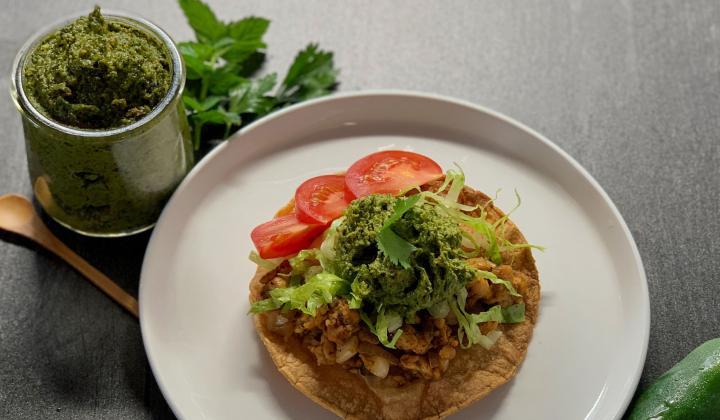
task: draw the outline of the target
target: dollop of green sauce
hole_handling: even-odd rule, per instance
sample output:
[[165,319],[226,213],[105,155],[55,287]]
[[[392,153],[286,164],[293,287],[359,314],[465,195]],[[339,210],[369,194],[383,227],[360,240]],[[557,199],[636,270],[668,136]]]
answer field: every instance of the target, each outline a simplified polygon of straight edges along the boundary
[[169,59],[166,50],[158,40],[138,28],[105,18],[97,5],[89,16],[80,18],[51,34],[36,47],[28,58],[24,70],[24,87],[31,102],[41,113],[61,123],[81,128],[94,129],[116,128],[133,123],[148,114],[162,99],[167,93],[171,83],[171,72]]
[[363,298],[363,302],[394,311],[407,319],[412,317],[417,311],[428,308],[451,297],[474,277],[474,270],[465,263],[460,247],[462,236],[458,225],[449,218],[440,214],[430,205],[415,206],[404,214],[402,218],[393,225],[394,232],[417,248],[412,252],[410,268],[408,269],[394,263],[378,248],[377,237],[386,220],[393,214],[396,198],[389,195],[371,195],[354,201],[346,211],[345,220],[338,226],[334,249],[335,256],[334,271],[341,277],[352,282],[353,292]]

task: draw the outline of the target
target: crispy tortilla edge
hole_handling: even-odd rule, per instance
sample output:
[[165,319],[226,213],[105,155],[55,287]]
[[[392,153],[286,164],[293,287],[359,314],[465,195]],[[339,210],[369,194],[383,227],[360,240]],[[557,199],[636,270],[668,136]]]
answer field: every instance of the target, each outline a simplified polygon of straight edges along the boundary
[[[458,349],[458,356],[451,361],[449,369],[439,381],[418,380],[401,388],[390,389],[373,385],[360,376],[337,365],[318,366],[314,358],[298,339],[285,340],[269,331],[264,322],[266,314],[254,315],[254,323],[257,333],[279,371],[296,389],[321,406],[341,417],[351,419],[429,419],[445,417],[480,400],[512,379],[525,358],[539,314],[541,293],[538,273],[534,258],[529,248],[520,248],[502,256],[510,259],[514,270],[523,272],[528,277],[528,291],[524,297],[526,308],[526,321],[520,324],[507,324],[502,326],[504,334],[489,351],[477,345],[467,350]],[[250,303],[261,299],[262,285],[259,281],[269,272],[259,267],[250,283]],[[526,239],[515,224],[509,218],[505,224],[504,237],[514,243],[527,243]],[[484,204],[492,200],[483,193],[465,186],[464,195],[472,197],[471,202]],[[493,220],[503,217],[505,213],[490,204],[487,215]]]

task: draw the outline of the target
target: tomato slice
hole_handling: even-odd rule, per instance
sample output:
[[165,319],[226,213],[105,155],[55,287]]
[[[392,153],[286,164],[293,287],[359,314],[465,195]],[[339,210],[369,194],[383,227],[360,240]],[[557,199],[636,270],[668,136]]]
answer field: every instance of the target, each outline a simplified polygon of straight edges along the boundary
[[325,225],[317,224],[309,224],[301,222],[297,219],[296,214],[292,213],[287,215],[275,218],[256,227],[251,233],[251,238],[261,257],[267,259],[287,256],[309,247],[315,238],[322,234],[326,227]]
[[295,202],[298,221],[307,223],[328,224],[342,215],[343,211],[347,208],[348,202],[345,198],[344,188],[345,186],[345,177],[342,175],[325,175],[312,178],[306,181],[297,188],[295,195]]
[[395,195],[406,188],[427,183],[442,176],[442,168],[430,158],[416,153],[405,151],[381,151],[369,155],[355,162],[348,170],[345,177],[346,193],[351,198],[358,198],[377,193],[383,193]]

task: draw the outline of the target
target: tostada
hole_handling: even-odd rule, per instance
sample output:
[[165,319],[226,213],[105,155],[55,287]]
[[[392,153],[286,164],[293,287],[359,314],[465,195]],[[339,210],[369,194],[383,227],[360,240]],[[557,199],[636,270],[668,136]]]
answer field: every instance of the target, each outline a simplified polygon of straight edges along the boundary
[[408,419],[441,418],[480,399],[513,377],[524,358],[538,317],[540,286],[531,248],[516,225],[485,194],[466,186],[463,171],[449,170],[445,173],[431,158],[408,151],[380,151],[356,161],[344,174],[324,175],[307,180],[297,190],[294,198],[269,221],[255,228],[250,235],[257,250],[250,258],[259,265],[250,285],[251,313],[259,336],[280,372],[302,393],[339,416],[354,419]]

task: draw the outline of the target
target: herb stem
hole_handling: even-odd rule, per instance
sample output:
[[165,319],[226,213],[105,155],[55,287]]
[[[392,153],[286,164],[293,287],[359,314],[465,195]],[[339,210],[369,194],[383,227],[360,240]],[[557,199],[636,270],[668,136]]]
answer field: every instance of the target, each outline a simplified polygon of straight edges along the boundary
[[208,86],[207,79],[203,78],[202,77],[201,83],[201,87],[200,98],[199,98],[201,102],[205,100],[207,96]]

